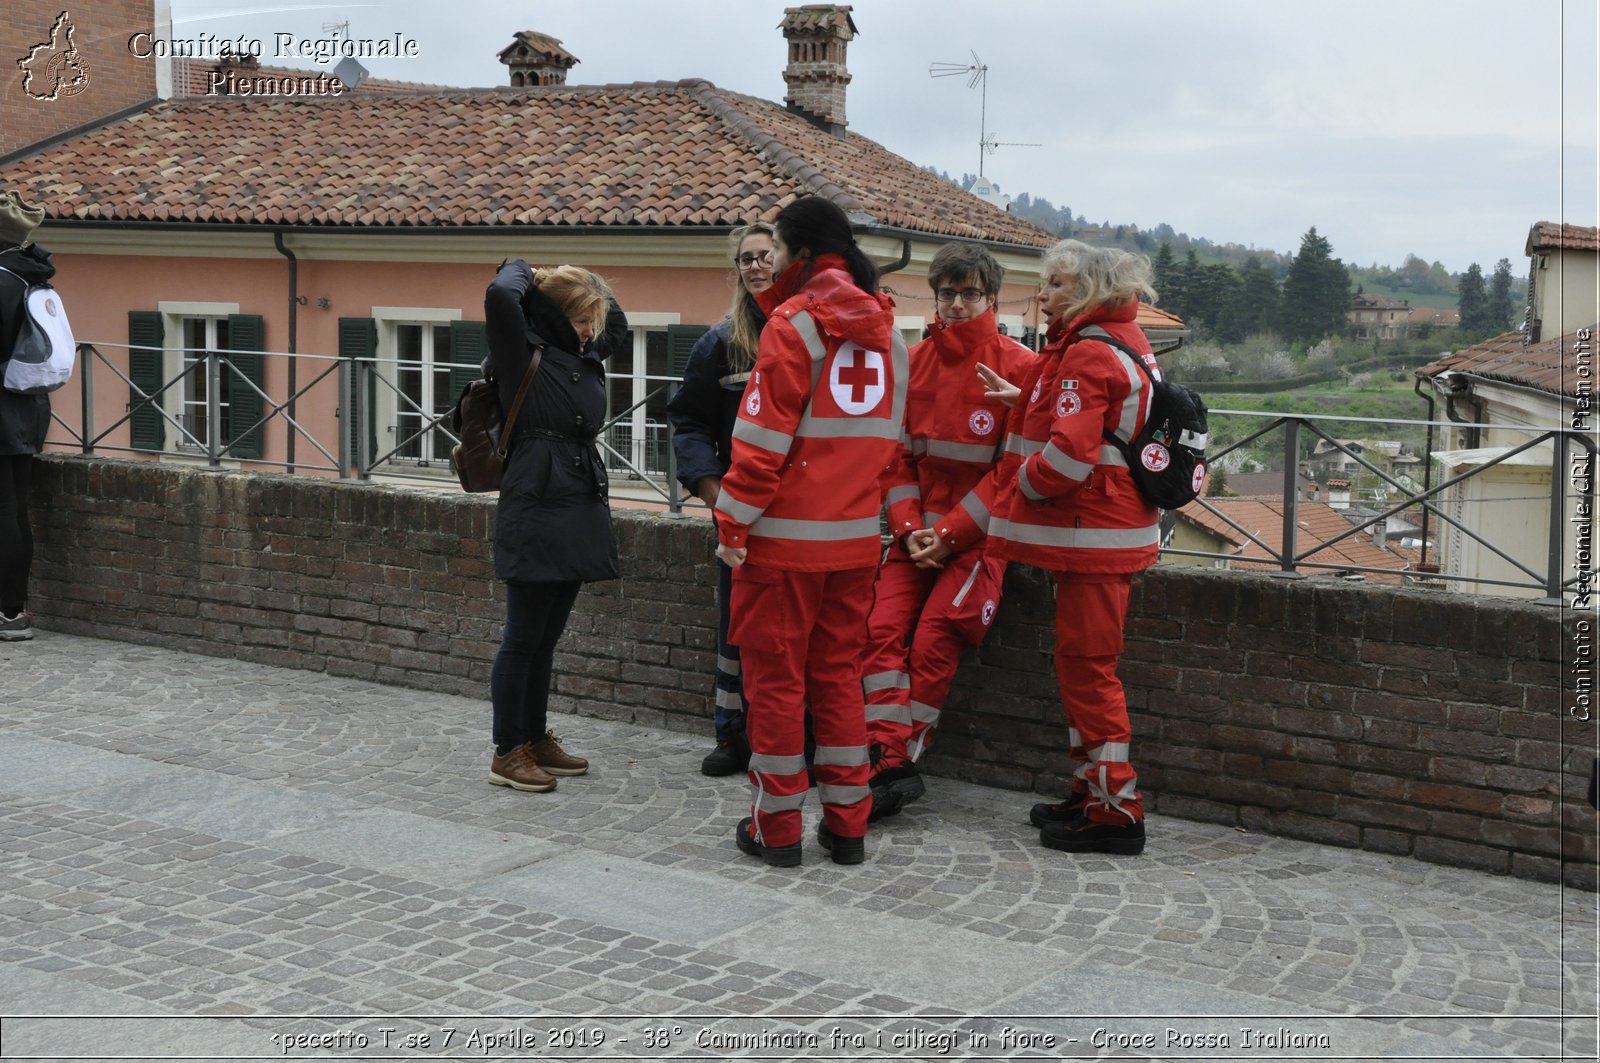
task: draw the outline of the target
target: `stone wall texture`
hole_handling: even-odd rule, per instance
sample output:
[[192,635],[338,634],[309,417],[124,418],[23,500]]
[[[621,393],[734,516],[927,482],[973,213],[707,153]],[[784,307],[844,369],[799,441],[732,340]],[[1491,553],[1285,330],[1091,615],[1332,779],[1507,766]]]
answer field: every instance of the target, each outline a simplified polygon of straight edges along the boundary
[[[1592,888],[1596,880],[1596,812],[1587,799],[1595,758],[1595,722],[1575,719],[1574,633],[1591,618],[1521,600],[1159,565],[1135,581],[1121,672],[1133,717],[1133,760],[1151,810],[1253,830]],[[31,605],[42,628],[484,698],[504,604],[492,571],[493,496],[79,457],[46,456],[35,463],[34,522],[37,544]],[[715,618],[712,530],[703,517],[617,510],[624,579],[585,589],[557,657],[557,710],[710,734]],[[1053,611],[1050,586],[1039,572],[1013,567],[997,625],[957,678],[927,771],[984,784],[1056,795],[1066,786],[1065,734],[1051,662]]]

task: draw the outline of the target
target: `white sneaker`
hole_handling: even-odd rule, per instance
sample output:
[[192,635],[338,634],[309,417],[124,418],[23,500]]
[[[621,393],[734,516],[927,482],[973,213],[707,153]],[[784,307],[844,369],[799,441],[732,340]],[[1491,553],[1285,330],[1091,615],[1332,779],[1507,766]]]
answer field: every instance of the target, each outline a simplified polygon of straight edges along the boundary
[[24,611],[11,618],[0,613],[0,641],[17,641],[28,640],[34,638],[34,632],[31,622],[31,614]]

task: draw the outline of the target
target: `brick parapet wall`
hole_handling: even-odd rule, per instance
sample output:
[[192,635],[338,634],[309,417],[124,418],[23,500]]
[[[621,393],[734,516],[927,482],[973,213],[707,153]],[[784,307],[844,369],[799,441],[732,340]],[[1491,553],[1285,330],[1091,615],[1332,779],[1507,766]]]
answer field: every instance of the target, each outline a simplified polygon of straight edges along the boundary
[[[1524,601],[1160,565],[1135,581],[1122,668],[1134,722],[1133,758],[1152,810],[1299,838],[1593,888],[1596,882],[1596,815],[1586,799],[1595,752],[1595,723],[1570,719],[1570,639],[1580,618]],[[31,600],[41,627],[484,698],[504,608],[492,571],[493,498],[311,478],[241,474],[131,461],[49,456],[35,463],[34,523],[38,545]],[[715,645],[714,564],[708,524],[701,518],[617,511],[624,579],[586,588],[557,655],[556,709],[708,734]],[[953,688],[928,771],[1001,787],[1058,794],[1066,783],[1065,737],[1051,665],[1053,606],[1050,586],[1037,572],[1013,567],[997,624],[983,648],[970,654]]]

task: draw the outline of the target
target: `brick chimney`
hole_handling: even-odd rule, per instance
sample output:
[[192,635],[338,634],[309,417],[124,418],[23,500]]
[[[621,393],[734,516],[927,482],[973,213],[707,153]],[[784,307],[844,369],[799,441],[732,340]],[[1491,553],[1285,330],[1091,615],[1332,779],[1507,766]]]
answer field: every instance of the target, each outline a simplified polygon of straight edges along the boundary
[[846,63],[846,45],[858,33],[850,16],[851,6],[834,4],[814,4],[787,9],[780,27],[788,44],[788,63],[783,75],[788,89],[784,100],[789,110],[803,116],[815,125],[842,139],[846,134],[846,89],[851,79]]
[[568,70],[580,61],[562,47],[560,40],[535,31],[521,31],[515,35],[513,43],[498,53],[498,60],[510,67],[510,86],[517,87],[566,84]]

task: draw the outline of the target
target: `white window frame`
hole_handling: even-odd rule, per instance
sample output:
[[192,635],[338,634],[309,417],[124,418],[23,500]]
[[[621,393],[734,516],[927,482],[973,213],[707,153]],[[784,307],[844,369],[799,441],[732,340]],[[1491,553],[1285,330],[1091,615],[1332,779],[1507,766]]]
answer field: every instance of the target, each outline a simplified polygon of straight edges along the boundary
[[[235,302],[184,301],[158,301],[157,312],[161,315],[163,334],[162,384],[176,380],[185,368],[184,326],[186,321],[198,319],[214,321],[241,313],[240,304]],[[205,441],[196,447],[178,430],[164,431],[164,452],[180,460],[207,462]],[[169,389],[162,394],[160,404],[167,415],[182,424],[190,399],[190,378],[186,378],[183,385]],[[225,456],[223,462],[224,467],[238,468],[238,461]]]
[[[399,361],[399,329],[404,326],[430,327],[464,320],[463,310],[437,307],[402,307],[374,306],[371,312],[377,331],[376,368],[383,381],[375,389],[376,423],[385,429],[378,434],[378,453],[389,453],[399,441],[398,424],[400,405],[397,397]],[[443,475],[450,472],[449,455],[440,455],[429,461],[392,457],[375,471],[380,475],[387,469],[440,471]],[[431,352],[431,334],[424,331],[424,350]],[[431,355],[427,363],[432,366]]]
[[[643,404],[650,391],[662,382],[648,379],[647,348],[647,332],[665,332],[667,326],[681,324],[681,314],[676,312],[637,312],[630,310],[627,314],[631,343],[628,349],[629,362],[624,373],[618,363],[620,352],[607,361],[607,383],[625,375],[631,378],[632,384],[628,405],[636,407],[629,416],[631,448],[626,457],[638,469],[650,471],[645,456],[651,428],[662,434],[668,431],[666,424],[652,425],[647,418],[647,409]],[[608,385],[606,421],[610,421],[616,412],[610,408],[610,389]]]

